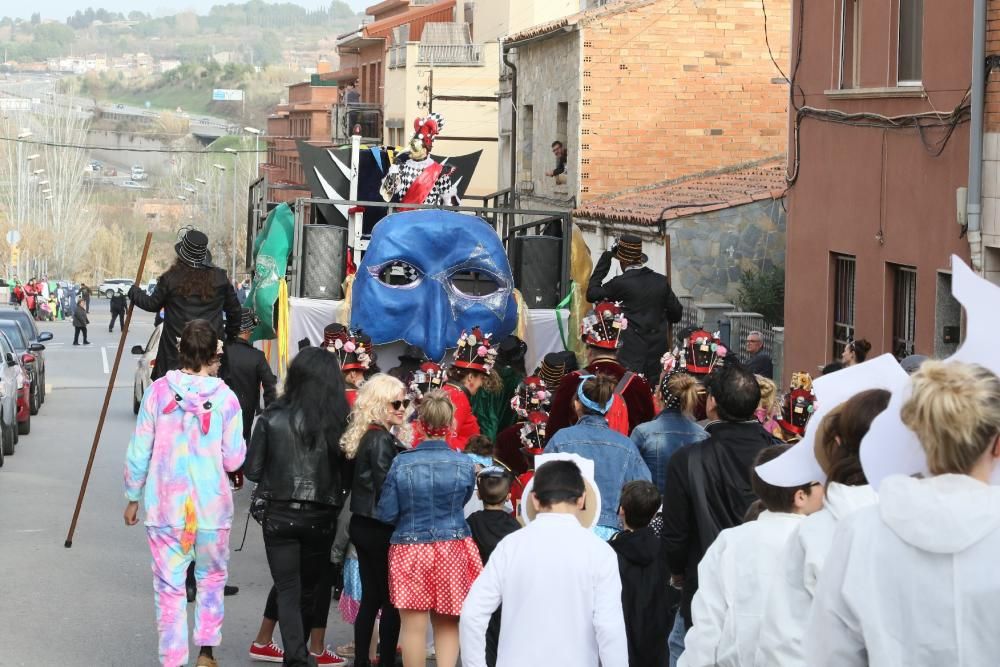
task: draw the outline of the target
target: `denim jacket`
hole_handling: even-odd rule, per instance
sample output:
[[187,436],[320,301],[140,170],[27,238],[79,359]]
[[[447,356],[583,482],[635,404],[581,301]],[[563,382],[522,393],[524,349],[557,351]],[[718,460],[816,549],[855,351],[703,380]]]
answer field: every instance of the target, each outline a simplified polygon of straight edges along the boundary
[[461,539],[472,535],[462,512],[475,487],[475,463],[465,454],[451,450],[444,441],[432,440],[421,443],[418,447],[400,452],[392,462],[383,485],[375,519],[395,526],[390,542],[394,544],[419,544]]
[[595,482],[601,495],[601,513],[597,525],[618,528],[617,514],[622,486],[627,482],[635,480],[651,481],[650,472],[632,441],[610,428],[604,418],[596,415],[584,415],[575,426],[562,429],[555,434],[544,449],[545,453],[574,453],[595,462]]
[[708,437],[707,431],[691,419],[684,415],[678,410],[664,410],[654,420],[638,426],[632,433],[631,438],[651,472],[655,483],[661,494],[665,493],[668,463],[673,454],[681,448],[689,444],[703,440]]

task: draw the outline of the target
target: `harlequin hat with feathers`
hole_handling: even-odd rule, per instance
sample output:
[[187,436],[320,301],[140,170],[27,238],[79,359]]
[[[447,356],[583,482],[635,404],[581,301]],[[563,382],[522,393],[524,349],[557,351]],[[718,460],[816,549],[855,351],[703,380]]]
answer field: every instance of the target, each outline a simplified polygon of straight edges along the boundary
[[457,343],[457,348],[454,354],[453,368],[471,370],[486,374],[490,373],[496,361],[497,351],[491,344],[490,339],[493,334],[484,334],[479,327],[474,327],[471,332],[463,332]]
[[538,411],[548,412],[550,407],[551,394],[542,378],[535,376],[528,376],[519,384],[511,401],[511,409],[522,419],[526,419],[531,412]]
[[805,427],[815,410],[816,397],[812,392],[812,377],[807,373],[793,373],[789,391],[784,398],[782,406],[782,413],[777,423],[786,431],[801,437],[805,431]]
[[628,322],[619,305],[612,302],[598,302],[594,307],[581,321],[581,338],[586,345],[598,348],[615,350],[621,346],[620,336],[622,331],[627,330]]
[[444,118],[437,113],[433,112],[425,117],[419,117],[414,120],[414,138],[420,141],[428,152],[432,149],[434,139],[440,134],[444,126]]

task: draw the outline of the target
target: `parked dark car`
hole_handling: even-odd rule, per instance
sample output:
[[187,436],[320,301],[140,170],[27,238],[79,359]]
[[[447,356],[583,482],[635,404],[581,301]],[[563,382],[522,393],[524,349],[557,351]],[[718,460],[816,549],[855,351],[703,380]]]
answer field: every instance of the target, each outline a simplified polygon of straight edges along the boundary
[[[38,330],[35,320],[27,310],[18,306],[0,307],[0,321],[7,320],[12,320],[17,322],[26,334],[28,345],[43,344],[53,339],[53,333]],[[31,353],[36,357],[35,366],[37,373],[34,379],[39,384],[38,393],[40,397],[40,404],[44,404],[46,397],[46,364],[44,350],[44,345],[41,349]]]
[[21,327],[17,321],[0,319],[0,332],[6,335],[16,355],[27,372],[27,380],[30,384],[29,399],[29,411],[31,415],[37,414],[41,406],[42,383],[38,368],[40,353],[45,349],[44,345],[37,343],[28,343]]

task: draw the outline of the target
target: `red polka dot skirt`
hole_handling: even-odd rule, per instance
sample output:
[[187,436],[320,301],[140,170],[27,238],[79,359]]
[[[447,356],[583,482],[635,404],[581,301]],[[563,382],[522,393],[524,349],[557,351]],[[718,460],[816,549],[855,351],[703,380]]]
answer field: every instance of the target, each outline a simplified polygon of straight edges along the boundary
[[389,552],[389,586],[391,603],[400,610],[431,611],[444,615],[458,616],[470,588],[482,569],[479,552],[472,538],[423,544],[391,544]]

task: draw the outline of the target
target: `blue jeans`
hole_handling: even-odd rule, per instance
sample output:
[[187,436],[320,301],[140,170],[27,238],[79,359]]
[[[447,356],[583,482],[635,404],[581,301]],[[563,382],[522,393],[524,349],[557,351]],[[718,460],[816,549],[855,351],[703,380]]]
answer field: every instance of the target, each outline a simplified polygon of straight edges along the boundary
[[686,631],[684,620],[679,610],[678,611],[675,618],[674,626],[669,635],[668,639],[669,655],[669,667],[677,667],[678,660],[684,651],[684,642]]

